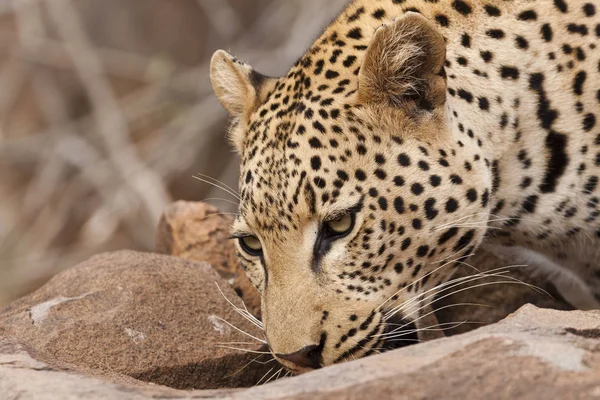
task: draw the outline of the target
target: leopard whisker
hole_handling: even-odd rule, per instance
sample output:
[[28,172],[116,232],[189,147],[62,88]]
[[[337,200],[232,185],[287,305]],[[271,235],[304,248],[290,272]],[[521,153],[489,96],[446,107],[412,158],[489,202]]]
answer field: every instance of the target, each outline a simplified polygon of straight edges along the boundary
[[451,222],[440,225],[439,224],[436,228],[435,226],[434,229],[441,228],[445,227],[447,225],[451,225],[457,223],[461,221],[471,219],[469,218],[475,217],[481,215],[481,213],[473,213],[475,214],[470,214],[457,219]]
[[[481,287],[504,284],[522,284],[527,286],[531,286],[522,282],[515,282],[515,280],[509,280],[507,281],[489,282],[475,285],[465,288],[451,292],[439,298],[438,300],[441,300],[453,295],[459,293]],[[422,308],[417,311],[415,311],[406,316],[407,318],[421,310]],[[509,277],[503,276],[505,279]],[[397,310],[396,313],[399,311],[401,310]]]
[[[386,337],[406,327],[432,315],[439,311],[456,307],[463,306],[474,306],[492,308],[491,306],[482,304],[474,303],[454,303],[456,304],[447,305],[430,312],[421,316],[414,320],[409,323],[406,323],[390,332],[387,332],[380,335],[382,337]],[[407,317],[422,310],[425,307],[421,307],[413,313],[407,316]]]
[[[498,271],[507,270],[504,273],[510,272],[509,269],[511,270],[519,268],[528,268],[531,266],[524,264],[518,264],[502,267],[496,268],[486,272],[482,272],[472,265],[467,263],[463,261],[458,261],[458,263],[469,267],[480,273],[497,273]],[[512,279],[519,283],[525,284],[538,293],[553,298],[553,296],[545,290],[537,285],[529,284],[523,281],[511,276],[506,276],[507,279]]]
[[450,225],[446,227],[443,229],[435,229],[433,230],[436,231],[443,230],[447,228],[461,228],[478,229],[495,231],[499,231],[503,230],[503,228],[484,225],[481,226],[473,224],[463,224],[459,225]]
[[[447,262],[434,270],[415,281],[414,280],[413,284],[420,282],[428,277],[432,275],[456,261],[457,259],[456,260],[452,260]],[[377,307],[375,311],[378,311],[382,309],[387,303],[391,301],[394,296],[396,296],[406,290],[407,290],[408,286],[399,290],[390,296],[378,307]]]
[[255,385],[255,386],[259,386],[268,375],[272,371],[277,367],[272,367],[274,368],[269,369],[263,376]]
[[271,375],[271,377],[266,380],[263,384],[264,385],[265,385],[274,380],[277,380],[284,369],[284,366],[277,371]]
[[[406,336],[421,332],[444,332],[449,330],[454,329],[468,323],[468,321],[461,322],[456,322],[440,324],[432,325],[427,327],[412,329],[397,331],[394,335],[390,335],[384,338],[386,342],[391,341],[395,341]],[[447,326],[446,328],[440,328],[443,326]]]
[[[429,293],[433,292],[438,293],[439,289],[444,287],[466,279],[470,279],[474,276],[469,276],[465,277],[455,278],[443,283],[424,292],[412,299],[410,299],[391,309],[395,311],[395,309],[419,300],[419,296],[423,296]],[[444,267],[453,263],[457,262],[457,260],[452,260],[438,268],[438,270]],[[405,288],[397,292],[397,294],[406,289]],[[387,313],[389,314],[391,312],[391,311]],[[415,283],[417,282],[419,281],[415,281]]]
[[478,274],[454,279],[437,286],[417,295],[392,309],[386,314],[385,318],[388,319],[394,316],[398,312],[410,307],[415,303],[420,303],[432,299],[439,294],[464,284],[494,276],[504,276],[503,273],[507,273],[509,271],[501,271],[495,274]]
[[239,202],[234,202],[236,201],[220,198],[205,198],[207,199],[203,199],[202,202],[219,201],[225,202],[236,206],[239,206]]
[[220,342],[217,344],[222,345],[254,345],[257,343],[253,342]]
[[243,352],[246,353],[256,354],[263,355],[272,355],[272,353],[271,352],[263,351],[252,350],[234,347],[230,346],[216,345],[216,347]]
[[222,190],[233,197],[239,201],[241,201],[241,197],[238,194],[231,190],[223,187],[215,183],[201,177],[197,176],[193,176],[193,178],[197,180],[210,185],[218,189]]
[[262,340],[254,336],[247,332],[246,332],[230,323],[224,319],[217,316],[216,318],[221,321],[228,325],[239,332],[261,343],[266,345],[268,343],[264,340]]
[[276,359],[272,358],[266,361],[259,361],[258,359],[262,357],[264,355],[259,355],[246,364],[240,369],[236,371],[233,375],[236,375],[242,372],[249,366],[254,363],[257,363],[262,365],[266,365],[272,362],[276,361]]
[[227,189],[237,196],[239,201],[239,192],[235,189],[228,185],[222,181],[208,175],[200,173],[196,174],[202,178],[211,180],[211,181],[216,183],[217,184],[222,186],[220,187]]
[[[454,279],[437,286],[422,293],[409,300],[408,300],[389,311],[384,318],[388,319],[400,311],[411,306],[416,302],[422,302],[433,298],[439,294],[463,284],[482,279],[494,277],[501,277],[505,279],[513,279],[515,282],[533,287],[534,285],[527,284],[515,278],[508,277],[503,275],[511,271],[506,269],[511,267],[504,267],[493,273],[482,273]],[[431,296],[423,297],[432,292]]]
[[242,303],[244,308],[243,310],[235,305],[224,293],[216,281],[215,283],[220,293],[227,302],[237,313],[257,327],[262,331],[264,331],[264,326],[261,321],[252,315],[248,310],[245,304],[242,300]]

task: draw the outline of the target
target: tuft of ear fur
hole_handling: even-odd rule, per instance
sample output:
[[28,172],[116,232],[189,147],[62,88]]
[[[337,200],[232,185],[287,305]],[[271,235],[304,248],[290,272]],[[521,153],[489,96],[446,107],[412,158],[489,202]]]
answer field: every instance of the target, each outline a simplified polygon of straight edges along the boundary
[[377,30],[368,49],[360,71],[358,99],[360,103],[433,110],[445,103],[446,82],[442,72],[446,54],[445,40],[433,23],[418,13],[408,12],[406,14],[389,25],[383,26]]
[[266,77],[254,71],[252,67],[238,60],[226,51],[218,50],[212,57],[210,69],[210,77],[214,92],[225,109],[235,118],[246,118],[262,104],[265,100],[265,94],[274,79]]

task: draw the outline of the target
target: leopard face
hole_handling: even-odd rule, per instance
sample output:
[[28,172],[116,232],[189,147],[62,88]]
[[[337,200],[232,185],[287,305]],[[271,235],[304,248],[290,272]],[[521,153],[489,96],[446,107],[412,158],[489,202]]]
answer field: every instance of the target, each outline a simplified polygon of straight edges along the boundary
[[[460,142],[447,127],[450,116],[446,107],[445,47],[444,40],[434,25],[418,14],[406,13],[401,19],[374,31],[364,51],[345,51],[337,36],[326,37],[296,64],[286,77],[277,79],[264,77],[223,51],[215,53],[210,76],[219,99],[235,118],[230,137],[241,156],[240,205],[234,228],[241,262],[254,285],[261,291],[265,331],[271,351],[290,370],[300,372],[395,348],[416,340],[416,323],[424,318],[438,286],[446,282],[456,264],[472,253],[484,235],[492,180],[488,171],[472,167],[472,144]],[[328,65],[334,57],[339,60],[334,68]]]

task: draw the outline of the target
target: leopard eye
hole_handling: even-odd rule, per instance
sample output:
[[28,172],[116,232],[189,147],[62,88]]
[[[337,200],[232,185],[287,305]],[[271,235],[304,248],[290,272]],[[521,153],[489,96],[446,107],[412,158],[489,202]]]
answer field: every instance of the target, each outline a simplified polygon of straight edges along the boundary
[[355,222],[355,215],[352,213],[348,213],[334,220],[327,221],[325,224],[331,233],[336,236],[344,236],[349,234],[353,230]]
[[255,236],[248,236],[246,237],[239,238],[239,243],[241,248],[247,253],[252,256],[257,257],[262,256],[262,245],[259,239]]

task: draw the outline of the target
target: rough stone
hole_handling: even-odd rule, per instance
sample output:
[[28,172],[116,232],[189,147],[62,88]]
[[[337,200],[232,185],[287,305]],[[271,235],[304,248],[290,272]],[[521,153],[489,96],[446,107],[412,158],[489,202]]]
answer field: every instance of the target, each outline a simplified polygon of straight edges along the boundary
[[9,399],[32,400],[67,400],[85,397],[91,399],[188,399],[211,398],[239,400],[254,399],[359,399],[367,398],[388,399],[432,399],[441,398],[449,400],[470,398],[501,399],[598,399],[600,395],[600,312],[560,311],[539,309],[533,306],[526,306],[502,322],[464,334],[424,343],[356,361],[327,368],[296,377],[279,380],[273,383],[248,389],[209,391],[181,391],[147,385],[116,384],[57,370],[39,361],[34,353],[6,340],[0,342],[0,392]]
[[596,399],[600,397],[600,312],[561,311],[541,309],[528,305],[503,322],[482,328],[469,333],[407,347],[399,350],[314,372],[234,394],[234,399],[358,399],[371,398],[384,399],[468,399],[472,398],[491,399]]
[[34,359],[24,347],[11,339],[1,339],[0,344],[0,399],[5,400],[77,400],[81,399],[94,400],[112,399],[117,400],[174,399],[196,399],[225,397],[235,393],[236,389],[213,391],[207,390],[186,392],[148,384],[120,384],[72,373],[68,371],[59,369]]
[[230,238],[233,219],[231,216],[222,214],[218,209],[205,203],[180,201],[170,205],[164,213],[159,224],[156,241],[156,249],[158,253],[175,256],[189,260],[207,262],[213,266],[221,276],[231,284],[253,315],[260,316],[260,295],[248,279],[237,259],[235,245]]
[[238,307],[243,307],[235,293],[208,264],[197,263],[166,256],[145,254],[125,251],[97,256],[79,266],[59,274],[38,291],[15,302],[0,312],[0,339],[12,341],[31,351],[35,359],[50,365],[120,382],[146,381],[181,389],[201,389],[245,387],[254,385],[271,367],[252,361],[261,354],[239,352],[219,345],[232,342],[252,342],[248,345],[232,344],[227,346],[244,348],[254,352],[264,351],[262,344],[245,336],[230,326],[224,320],[256,337],[261,337],[262,331],[236,313],[225,297]]

